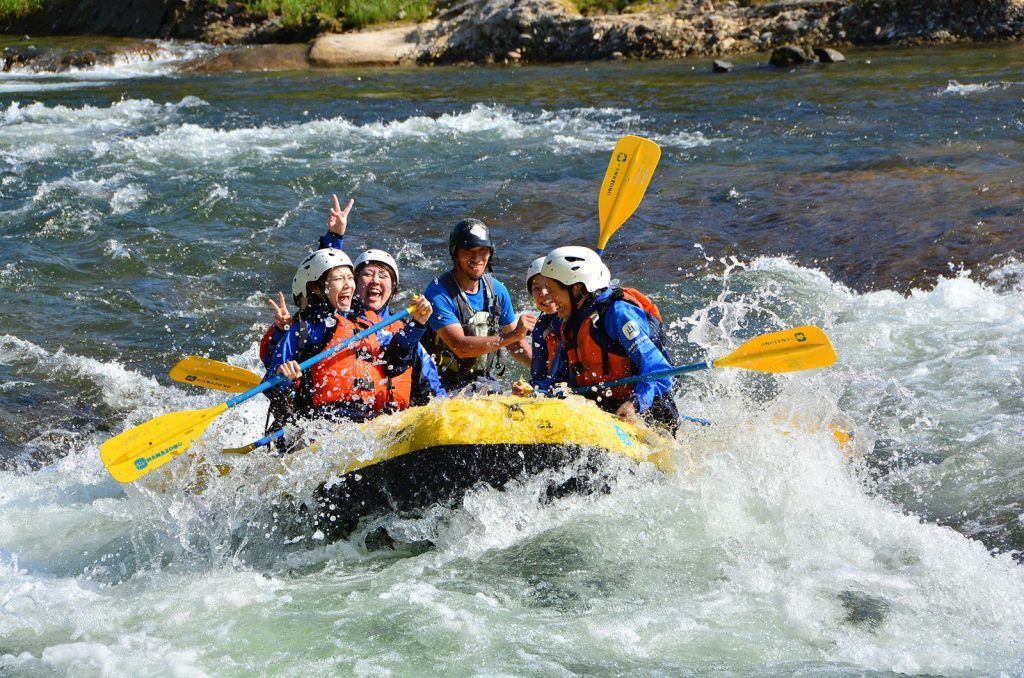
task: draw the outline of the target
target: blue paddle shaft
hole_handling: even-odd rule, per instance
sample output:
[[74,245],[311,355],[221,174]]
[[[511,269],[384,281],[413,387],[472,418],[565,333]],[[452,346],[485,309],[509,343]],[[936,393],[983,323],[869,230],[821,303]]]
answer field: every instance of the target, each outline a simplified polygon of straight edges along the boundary
[[[299,368],[303,371],[347,348],[352,344],[363,339],[395,322],[404,318],[410,314],[410,310],[407,308],[379,322],[337,345],[322,352],[300,363]],[[278,374],[269,380],[262,383],[245,392],[226,401],[227,408],[231,408],[263,392],[289,381],[291,380],[283,374]]]
[[647,374],[628,377],[612,381],[604,382],[595,385],[572,388],[573,393],[581,393],[592,392],[623,385],[673,376],[689,372],[712,368],[714,363],[705,362],[696,363],[653,372]]

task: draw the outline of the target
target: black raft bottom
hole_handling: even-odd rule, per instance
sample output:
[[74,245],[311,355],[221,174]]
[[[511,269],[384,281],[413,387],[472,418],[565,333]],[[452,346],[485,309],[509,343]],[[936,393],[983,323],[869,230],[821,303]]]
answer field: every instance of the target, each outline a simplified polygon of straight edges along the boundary
[[548,497],[608,490],[608,473],[601,473],[610,455],[605,451],[568,446],[500,444],[496,445],[457,445],[429,448],[383,461],[336,478],[320,486],[315,495],[317,505],[313,515],[314,527],[331,539],[344,538],[353,532],[362,518],[384,514],[413,515],[434,504],[457,507],[468,490],[483,483],[500,490],[511,480],[528,477],[549,470],[572,466],[574,473],[570,479],[548,488]]

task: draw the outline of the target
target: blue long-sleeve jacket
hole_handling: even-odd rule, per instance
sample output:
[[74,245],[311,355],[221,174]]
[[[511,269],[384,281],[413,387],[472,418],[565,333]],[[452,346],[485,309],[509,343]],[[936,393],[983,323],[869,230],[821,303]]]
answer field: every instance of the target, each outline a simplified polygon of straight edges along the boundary
[[[556,384],[569,381],[569,369],[564,347],[560,339],[562,321],[556,314],[541,314],[531,334],[532,358],[530,384],[545,391]],[[549,353],[549,346],[546,336],[551,332],[558,338],[556,353],[552,360],[550,370],[548,365]]]
[[[635,375],[643,375],[673,368],[668,359],[652,338],[652,332],[646,311],[626,301],[620,300],[611,303],[600,316],[602,332],[594,333],[599,342],[609,340],[617,344],[629,357]],[[639,412],[647,411],[656,399],[669,396],[672,388],[672,380],[669,376],[635,383],[632,398]],[[610,287],[595,299],[594,304],[574,313],[572,321],[581,322],[593,312],[595,306],[614,292]]]

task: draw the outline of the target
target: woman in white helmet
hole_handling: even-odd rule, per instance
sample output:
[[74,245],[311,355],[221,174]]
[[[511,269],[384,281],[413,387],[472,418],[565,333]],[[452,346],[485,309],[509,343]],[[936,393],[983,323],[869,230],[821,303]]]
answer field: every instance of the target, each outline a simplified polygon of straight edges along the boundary
[[[389,376],[409,369],[426,320],[433,310],[425,299],[419,299],[412,314],[413,326],[406,324],[396,330],[388,346],[383,346],[374,334],[312,367],[304,375],[298,368],[300,362],[354,336],[373,324],[361,315],[349,310],[355,291],[354,265],[343,251],[328,248],[315,251],[300,266],[310,281],[305,284],[306,304],[299,322],[293,323],[271,357],[266,379],[280,373],[294,381],[266,392],[276,418],[282,424],[299,417],[317,416],[365,420],[383,412],[387,405]],[[299,384],[293,389],[295,379]]]
[[[568,382],[567,364],[561,342],[561,320],[557,314],[557,309],[550,292],[551,281],[540,273],[545,259],[543,255],[531,262],[526,273],[526,288],[540,314],[531,334],[532,361],[529,387],[547,389],[558,383]],[[533,390],[520,381],[513,384],[512,392],[517,395],[526,395]]]
[[[368,249],[358,255],[355,262],[357,304],[356,309],[375,322],[388,317],[391,313],[389,304],[399,287],[399,272],[397,263],[391,255],[380,249]],[[392,409],[404,409],[411,405],[423,405],[433,397],[446,397],[447,393],[441,384],[436,364],[433,359],[418,341],[415,347],[416,352],[411,369],[406,373],[392,376]],[[377,333],[379,338],[385,344],[390,341],[390,327]]]
[[[274,320],[260,341],[260,357],[265,367],[269,367],[271,356],[291,325],[295,322],[302,321],[308,298],[306,290],[308,284],[316,281],[319,275],[318,268],[310,265],[311,258],[315,253],[310,254],[300,263],[292,280],[292,293],[294,302],[298,309],[294,315],[289,312],[283,293],[279,291],[279,300],[268,299],[268,303],[275,311]],[[332,306],[336,310],[344,313],[350,311],[355,292],[346,290]],[[317,311],[312,309],[311,314],[315,315]]]
[[671,378],[652,379],[616,388],[599,388],[600,383],[670,369],[671,365],[661,337],[661,316],[656,306],[635,289],[611,287],[610,272],[596,252],[585,247],[569,246],[557,248],[547,255],[541,267],[541,274],[550,281],[549,291],[558,315],[562,320],[562,341],[569,367],[570,383],[577,387],[595,387],[582,394],[597,401],[601,408],[630,420],[636,420],[638,416],[675,428],[679,414],[671,397]]

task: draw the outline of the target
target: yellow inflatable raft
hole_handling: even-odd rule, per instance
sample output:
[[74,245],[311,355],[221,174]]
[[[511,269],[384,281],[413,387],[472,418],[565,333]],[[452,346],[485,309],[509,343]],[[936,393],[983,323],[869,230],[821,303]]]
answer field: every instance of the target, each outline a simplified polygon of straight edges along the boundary
[[546,470],[572,465],[575,473],[571,484],[558,491],[585,490],[592,479],[585,476],[600,472],[600,457],[622,457],[639,463],[647,462],[668,473],[675,469],[666,440],[650,429],[634,426],[599,409],[594,403],[576,396],[565,399],[489,396],[437,400],[430,404],[369,422],[360,428],[368,438],[380,441],[378,451],[364,459],[348,460],[334,469],[337,475],[321,485],[316,494],[317,506],[312,512],[316,527],[331,537],[343,537],[351,531],[363,516],[382,513],[408,513],[439,502],[455,505],[468,489],[483,483],[499,489],[513,479],[534,475]]

